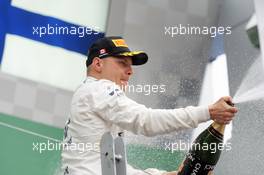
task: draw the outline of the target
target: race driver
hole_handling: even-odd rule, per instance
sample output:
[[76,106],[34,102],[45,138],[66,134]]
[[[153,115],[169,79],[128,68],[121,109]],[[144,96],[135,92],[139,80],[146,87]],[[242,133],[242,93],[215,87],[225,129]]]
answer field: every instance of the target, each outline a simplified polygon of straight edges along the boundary
[[[120,132],[126,130],[138,134],[149,136],[154,136],[164,134],[189,128],[195,128],[200,123],[212,120],[222,124],[228,124],[233,118],[238,109],[227,104],[233,100],[228,96],[221,98],[213,104],[206,106],[199,106],[197,107],[189,106],[185,108],[173,109],[152,109],[136,102],[126,96],[123,90],[128,84],[128,82],[133,73],[132,65],[141,65],[147,63],[148,57],[146,53],[139,51],[131,52],[125,41],[122,37],[116,36],[114,37],[105,37],[100,39],[93,43],[89,50],[86,62],[87,70],[87,78],[77,89],[74,94],[72,99],[69,119],[65,125],[64,142],[65,146],[62,152],[62,167],[65,175],[101,175],[101,165],[99,145],[101,138],[104,133],[109,131],[115,135]],[[144,170],[135,169],[127,163],[127,175],[176,175],[177,171],[171,172],[167,172],[160,170],[151,168]],[[77,146],[72,146],[81,144],[87,146],[83,149]]]

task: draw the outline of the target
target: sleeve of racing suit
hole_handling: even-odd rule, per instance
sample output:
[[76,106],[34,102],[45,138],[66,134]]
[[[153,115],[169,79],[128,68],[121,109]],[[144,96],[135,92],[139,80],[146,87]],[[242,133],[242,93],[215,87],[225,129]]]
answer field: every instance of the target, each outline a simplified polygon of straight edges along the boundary
[[209,111],[207,106],[203,106],[197,107],[189,106],[185,108],[171,109],[155,109],[147,108],[146,106],[139,104],[127,97],[124,93],[118,86],[111,82],[105,80],[103,83],[103,88],[97,88],[95,92],[89,97],[86,98],[92,106],[93,112],[97,113],[100,117],[106,121],[113,123],[124,129],[132,132],[136,134],[141,134],[147,136],[153,136],[183,129],[191,128],[195,128],[199,123],[207,121],[210,119]]

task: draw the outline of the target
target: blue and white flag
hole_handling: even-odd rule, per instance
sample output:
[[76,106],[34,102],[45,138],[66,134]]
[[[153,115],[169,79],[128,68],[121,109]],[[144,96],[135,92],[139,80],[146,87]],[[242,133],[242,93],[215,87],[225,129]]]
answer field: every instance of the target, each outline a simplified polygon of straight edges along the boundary
[[86,77],[85,56],[92,42],[99,38],[103,37],[106,29],[106,23],[108,11],[109,0],[78,0],[74,1],[68,0],[11,0],[0,0],[0,57],[1,71],[6,73],[25,78],[46,83],[58,87],[70,90],[75,89],[78,84]]
[[[226,55],[224,51],[224,38],[223,34],[221,35],[218,34],[213,40],[209,57],[209,63],[207,64],[204,76],[199,103],[199,105],[206,105],[211,104],[217,101],[220,97],[225,96],[229,96],[229,90],[228,73],[227,66]],[[212,123],[212,121],[208,121],[208,122],[200,124],[199,125],[194,131],[193,133],[192,140],[193,140],[204,130]],[[226,143],[231,137],[232,125],[232,121],[230,124],[226,126],[224,137],[224,142]]]

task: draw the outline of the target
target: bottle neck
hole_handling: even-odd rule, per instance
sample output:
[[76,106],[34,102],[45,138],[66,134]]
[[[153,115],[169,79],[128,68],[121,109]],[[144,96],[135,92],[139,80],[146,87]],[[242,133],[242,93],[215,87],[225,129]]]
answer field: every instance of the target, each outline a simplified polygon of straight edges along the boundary
[[217,131],[221,134],[224,135],[225,126],[227,125],[223,124],[218,124],[220,123],[213,122],[211,126]]

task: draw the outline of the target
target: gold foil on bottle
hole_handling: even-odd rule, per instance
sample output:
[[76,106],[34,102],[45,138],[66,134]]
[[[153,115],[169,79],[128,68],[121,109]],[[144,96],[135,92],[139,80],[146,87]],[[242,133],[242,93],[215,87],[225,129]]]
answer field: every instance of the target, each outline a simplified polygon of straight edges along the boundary
[[224,135],[225,126],[227,125],[216,123],[217,122],[213,122],[212,125],[213,128],[217,131],[223,135]]

